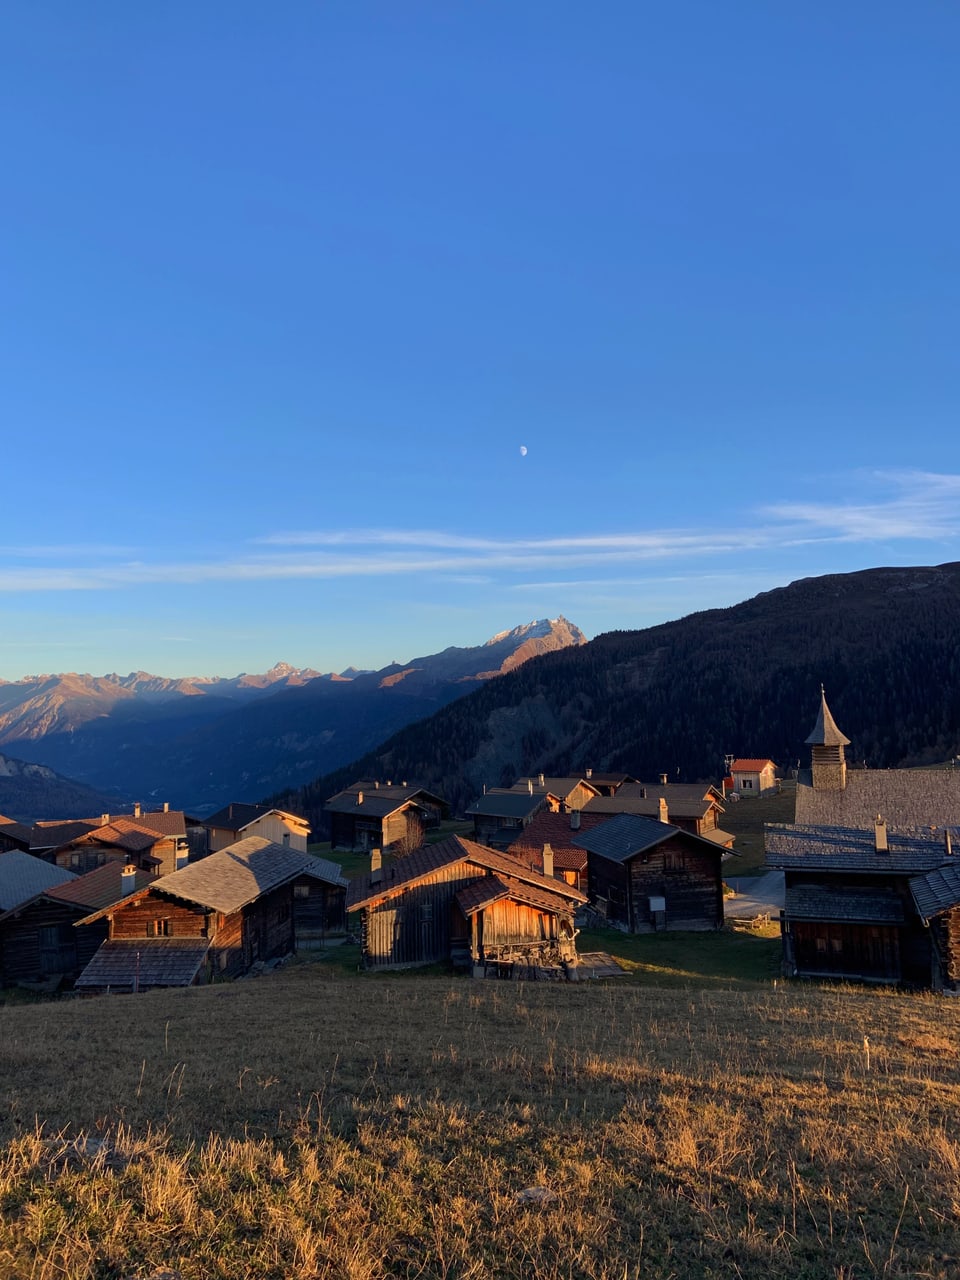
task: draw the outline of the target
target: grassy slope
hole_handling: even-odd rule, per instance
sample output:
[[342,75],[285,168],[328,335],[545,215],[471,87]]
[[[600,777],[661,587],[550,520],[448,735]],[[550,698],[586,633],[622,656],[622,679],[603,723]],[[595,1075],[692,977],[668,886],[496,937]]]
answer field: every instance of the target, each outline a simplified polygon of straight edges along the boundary
[[[297,966],[263,979],[198,990],[0,1010],[0,1276],[145,1277],[166,1265],[185,1277],[515,1277],[615,1280],[625,1277],[953,1277],[960,1267],[960,1007],[949,1001],[879,992],[766,984],[733,990],[652,987],[632,980],[593,986],[528,985],[421,976],[349,976],[325,963]],[[49,1138],[61,1128],[96,1133],[109,1145],[76,1152]],[[530,1186],[547,1188],[548,1203],[524,1205],[517,1194]]]

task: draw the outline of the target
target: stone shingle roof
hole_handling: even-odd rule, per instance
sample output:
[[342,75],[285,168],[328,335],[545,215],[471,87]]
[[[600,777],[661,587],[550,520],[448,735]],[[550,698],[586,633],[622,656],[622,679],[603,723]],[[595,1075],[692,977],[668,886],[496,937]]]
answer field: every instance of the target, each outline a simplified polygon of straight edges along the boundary
[[[129,893],[122,888],[123,866],[119,861],[112,860],[97,868],[51,889],[46,892],[47,897],[81,906],[90,911],[96,911],[118,901]],[[133,891],[144,889],[155,883],[156,877],[145,871],[137,869],[134,876]]]
[[[269,892],[304,874],[345,888],[348,883],[337,865],[307,853],[257,837],[248,837],[179,870],[151,882],[146,892],[167,896],[229,915]],[[90,922],[113,908],[106,907],[89,917]]]
[[76,878],[74,873],[46,862],[34,855],[16,850],[0,853],[0,912],[11,910],[48,889]]
[[924,875],[912,878],[909,883],[911,894],[918,913],[925,923],[938,914],[960,904],[960,868],[955,861],[928,872]]
[[[876,852],[873,824],[869,829],[789,824],[767,824],[765,831],[766,862],[771,868],[787,870],[819,870],[851,872],[859,874],[907,874],[928,871],[950,860],[943,831],[933,831],[928,827],[909,830],[887,830],[887,852]],[[953,844],[960,854],[960,835],[953,833]]]
[[872,828],[876,816],[880,813],[891,830],[933,826],[960,825],[960,770],[847,770],[845,788],[837,791],[816,790],[812,787],[810,771],[802,771],[797,785],[795,818],[798,824]]
[[101,819],[59,821],[41,821],[34,824],[31,830],[31,850],[58,848],[83,835],[87,834],[101,825]]
[[107,940],[103,943],[76,981],[76,989],[117,990],[132,990],[135,983],[141,990],[159,987],[183,987],[192,985],[202,967],[211,941],[207,939],[181,938],[144,939]]
[[903,924],[906,918],[902,899],[894,888],[882,886],[862,889],[832,888],[814,884],[790,886],[786,889],[784,914],[790,920],[809,920],[840,923],[849,922],[882,924]]
[[642,816],[620,813],[594,829],[574,839],[572,843],[596,855],[621,863],[662,843],[673,836],[681,836],[687,841],[694,841],[699,845],[709,849],[719,857],[726,852],[720,845],[666,823]]
[[[374,817],[385,817],[413,800],[439,806],[443,811],[447,809],[446,802],[440,797],[421,786],[404,784],[398,785],[381,783],[374,780],[361,780],[344,789],[326,801],[324,808],[327,812],[346,813],[368,813]],[[360,792],[364,798],[361,806],[356,803]]]
[[110,823],[85,833],[70,842],[76,845],[99,844],[118,848],[131,853],[139,853],[148,850],[165,838],[162,834],[143,825],[138,821],[130,818],[117,818]]
[[504,789],[491,789],[475,801],[465,812],[468,817],[477,816],[498,817],[522,819],[535,813],[545,805],[547,792],[541,791],[530,794],[525,790],[520,792]]
[[422,847],[399,859],[383,870],[379,882],[373,883],[368,875],[353,880],[348,891],[348,910],[356,910],[391,896],[445,867],[463,862],[477,868],[478,876],[488,872],[558,895],[567,901],[575,903],[586,903],[586,897],[576,889],[556,879],[548,878],[519,860],[459,836],[452,836],[436,844]]

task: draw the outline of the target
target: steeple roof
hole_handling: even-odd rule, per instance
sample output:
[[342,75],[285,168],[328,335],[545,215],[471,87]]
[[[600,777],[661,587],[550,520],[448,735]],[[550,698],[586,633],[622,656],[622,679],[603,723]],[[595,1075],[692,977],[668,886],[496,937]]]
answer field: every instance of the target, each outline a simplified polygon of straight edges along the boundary
[[821,703],[817,719],[813,729],[805,741],[806,745],[821,746],[840,746],[849,745],[850,740],[840,732],[826,703],[824,688],[821,684]]

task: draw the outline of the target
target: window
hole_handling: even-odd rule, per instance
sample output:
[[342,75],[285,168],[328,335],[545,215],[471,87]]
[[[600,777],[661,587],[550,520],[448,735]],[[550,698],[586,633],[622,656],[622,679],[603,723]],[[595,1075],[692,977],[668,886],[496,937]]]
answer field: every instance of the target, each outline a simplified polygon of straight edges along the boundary
[[682,872],[684,868],[683,854],[679,850],[666,849],[664,852],[664,872]]
[[290,832],[284,832],[282,838],[282,844],[285,846],[289,846],[290,842]]
[[172,923],[169,918],[161,918],[152,921],[148,921],[146,927],[146,937],[166,937],[173,936]]
[[298,884],[294,886],[294,897],[302,899],[310,896],[310,886],[305,884]]
[[72,853],[70,857],[70,862],[71,866],[76,867],[80,865],[80,855],[77,853]]

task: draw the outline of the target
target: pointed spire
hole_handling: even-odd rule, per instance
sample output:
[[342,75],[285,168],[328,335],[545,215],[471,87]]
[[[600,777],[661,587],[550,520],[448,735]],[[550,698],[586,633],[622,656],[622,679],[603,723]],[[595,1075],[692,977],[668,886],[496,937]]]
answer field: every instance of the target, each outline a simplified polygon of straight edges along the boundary
[[826,701],[824,688],[821,683],[821,703],[817,719],[813,729],[805,741],[807,745],[820,746],[842,746],[849,745],[850,740],[842,734],[835,722]]

